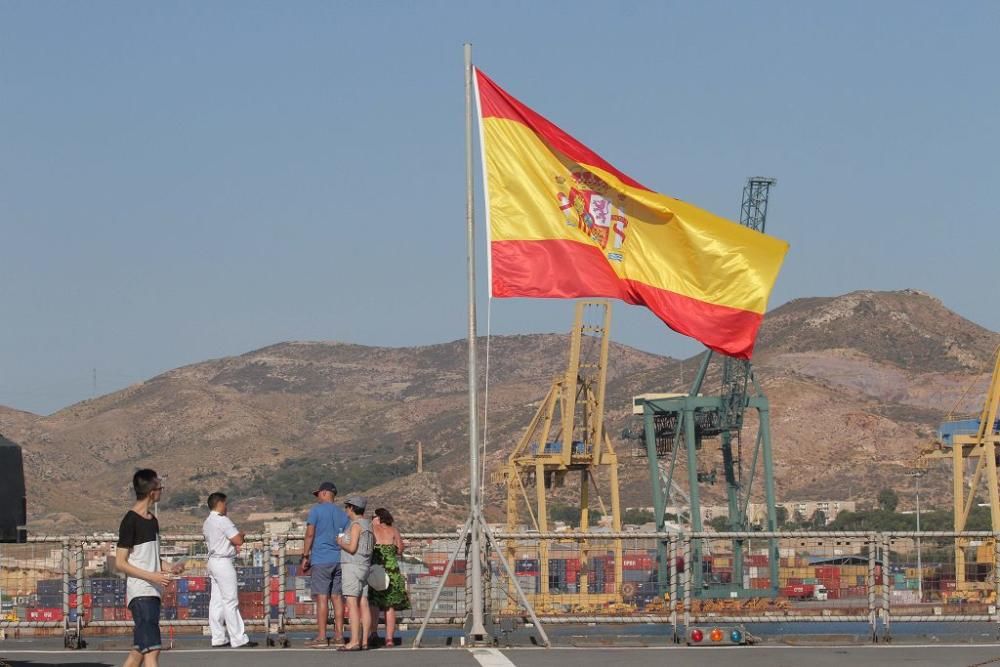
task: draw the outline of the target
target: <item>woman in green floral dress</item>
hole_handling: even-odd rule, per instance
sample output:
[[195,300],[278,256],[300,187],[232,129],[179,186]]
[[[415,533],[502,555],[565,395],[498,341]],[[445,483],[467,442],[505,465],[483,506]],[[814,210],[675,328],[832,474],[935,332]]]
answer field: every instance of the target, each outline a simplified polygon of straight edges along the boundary
[[377,508],[374,513],[372,528],[375,535],[375,547],[371,563],[381,565],[385,570],[389,578],[389,585],[384,591],[378,591],[372,588],[369,592],[369,604],[376,608],[374,617],[377,626],[378,609],[384,610],[385,615],[386,634],[385,647],[391,647],[395,645],[394,635],[396,623],[396,611],[411,608],[406,589],[406,581],[400,570],[399,560],[403,552],[403,545],[400,533],[393,525],[393,516],[384,508]]

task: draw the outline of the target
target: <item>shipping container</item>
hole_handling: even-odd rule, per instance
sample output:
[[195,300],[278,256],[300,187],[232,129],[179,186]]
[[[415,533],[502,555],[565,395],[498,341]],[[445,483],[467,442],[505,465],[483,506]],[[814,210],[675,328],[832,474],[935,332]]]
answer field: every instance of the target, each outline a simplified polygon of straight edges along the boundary
[[[93,620],[93,608],[86,608],[83,612],[82,620],[88,623]],[[70,610],[68,618],[71,623],[75,623],[79,618],[79,616],[76,610]]]
[[537,572],[539,569],[539,563],[537,559],[519,559],[515,561],[515,574],[520,574],[526,572]]
[[61,579],[38,580],[36,586],[36,592],[40,595],[51,595],[56,594],[61,595],[64,589],[63,580]]
[[186,577],[180,581],[182,584],[186,582],[186,592],[197,592],[206,591],[208,588],[208,577]]
[[36,597],[36,606],[46,608],[55,607],[62,607],[63,599],[62,594],[53,594],[49,593],[47,594],[38,594]]
[[40,607],[36,608],[27,609],[27,621],[58,621],[63,619],[63,613],[62,608],[53,608]]
[[646,571],[655,567],[655,558],[648,556],[633,556],[631,557],[623,557],[622,564],[624,570],[641,570]]
[[[93,606],[93,598],[92,594],[86,593],[82,595],[82,603],[84,608],[88,608]],[[81,596],[76,593],[71,593],[69,596],[69,606],[73,608],[77,607]]]

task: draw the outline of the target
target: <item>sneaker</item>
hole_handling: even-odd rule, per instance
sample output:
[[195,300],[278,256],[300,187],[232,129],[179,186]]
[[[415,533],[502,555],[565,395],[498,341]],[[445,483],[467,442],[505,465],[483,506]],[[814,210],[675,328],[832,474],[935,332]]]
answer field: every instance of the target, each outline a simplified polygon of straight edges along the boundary
[[254,641],[248,641],[247,643],[240,645],[234,648],[252,648],[256,647],[260,644],[259,643]]

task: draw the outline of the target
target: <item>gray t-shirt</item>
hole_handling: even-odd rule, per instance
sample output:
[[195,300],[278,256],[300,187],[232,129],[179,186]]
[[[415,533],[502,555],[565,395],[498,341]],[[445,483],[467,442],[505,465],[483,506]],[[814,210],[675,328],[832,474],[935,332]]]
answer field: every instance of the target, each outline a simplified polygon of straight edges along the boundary
[[370,565],[374,544],[374,536],[371,526],[370,521],[364,518],[359,518],[352,521],[345,532],[349,536],[355,523],[361,527],[361,534],[359,540],[358,547],[354,554],[350,554],[345,550],[341,551],[341,565],[353,565],[366,567]]

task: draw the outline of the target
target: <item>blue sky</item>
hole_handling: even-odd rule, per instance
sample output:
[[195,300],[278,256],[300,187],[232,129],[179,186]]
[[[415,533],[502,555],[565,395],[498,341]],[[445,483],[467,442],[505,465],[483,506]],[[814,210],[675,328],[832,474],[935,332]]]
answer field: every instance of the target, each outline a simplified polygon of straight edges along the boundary
[[[1000,330],[996,280],[1000,82],[1000,2],[877,2],[315,2],[8,2],[0,5],[0,229],[3,253],[0,293],[0,404],[46,413],[91,395],[93,367],[101,394],[182,364],[238,353],[283,340],[341,340],[374,345],[426,344],[462,338],[465,330],[462,42],[472,41],[476,63],[504,87],[647,186],[735,218],[747,175],[776,176],[767,229],[792,244],[771,303],[861,289],[922,288],[984,327]],[[699,349],[640,308],[617,305],[614,338],[649,351],[685,356]],[[569,302],[506,300],[493,302],[493,332],[565,331],[571,319]]]

